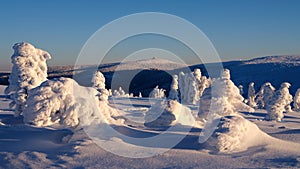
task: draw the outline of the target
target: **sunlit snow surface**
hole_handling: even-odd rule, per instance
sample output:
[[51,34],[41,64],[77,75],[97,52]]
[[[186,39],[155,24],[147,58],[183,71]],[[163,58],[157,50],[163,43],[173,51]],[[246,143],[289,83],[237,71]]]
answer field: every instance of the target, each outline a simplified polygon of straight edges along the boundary
[[[105,168],[230,168],[269,167],[300,168],[300,149],[298,143],[300,143],[300,113],[296,112],[286,114],[282,122],[272,122],[263,120],[266,114],[265,110],[257,110],[253,113],[239,113],[243,118],[229,116],[222,119],[215,133],[207,143],[199,144],[198,140],[201,128],[192,128],[188,135],[178,144],[170,150],[162,154],[147,158],[137,159],[132,159],[118,156],[103,150],[98,146],[85,134],[83,130],[71,131],[66,129],[38,128],[23,124],[21,118],[14,118],[12,110],[8,106],[9,101],[3,93],[4,86],[0,86],[0,168],[44,168],[48,167],[61,168],[75,168],[82,167]],[[151,137],[153,133],[159,133],[163,131],[163,128],[153,128],[144,126],[143,118],[153,103],[144,98],[118,98],[110,101],[111,106],[121,110],[121,115],[129,119],[125,124],[122,131],[129,135],[137,137]],[[217,135],[225,136],[218,138],[230,142],[223,142],[226,149],[226,145],[237,145],[232,147],[227,146],[227,150],[233,147],[231,154],[226,151],[218,152],[216,143]],[[193,114],[197,114],[197,107],[188,105]],[[165,148],[158,143],[156,148]],[[131,145],[127,143],[129,152]],[[181,134],[180,130],[174,134]],[[225,137],[232,137],[226,140]],[[230,123],[231,119],[235,122]],[[121,139],[116,141],[123,142]],[[119,147],[111,147],[117,149]]]

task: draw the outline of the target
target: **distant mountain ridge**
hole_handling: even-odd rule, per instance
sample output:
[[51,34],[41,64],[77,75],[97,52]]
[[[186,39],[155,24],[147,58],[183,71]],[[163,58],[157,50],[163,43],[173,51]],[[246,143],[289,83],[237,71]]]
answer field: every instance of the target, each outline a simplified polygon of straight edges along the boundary
[[[106,78],[106,84],[108,88],[112,87],[114,89],[119,86],[112,86],[111,82],[114,76],[118,81],[114,84],[122,86],[123,78],[129,75],[134,75],[134,73],[139,72],[132,80],[129,85],[130,87],[127,92],[131,92],[135,94],[142,92],[143,96],[147,96],[152,89],[157,85],[167,90],[167,94],[172,80],[172,75],[177,74],[181,71],[185,72],[185,73],[196,68],[200,68],[203,75],[208,75],[205,66],[211,66],[218,65],[217,63],[199,64],[189,66],[181,63],[178,63],[164,59],[152,58],[153,59],[148,59],[118,63],[110,63],[99,65],[85,65],[79,66],[74,69],[74,66],[50,66],[48,69],[48,78],[50,79],[60,77],[67,77],[72,78],[73,74],[79,74],[83,79],[81,85],[91,86],[91,79],[93,74],[96,69],[100,70]],[[230,61],[222,63],[224,68],[230,69],[233,82],[237,85],[244,85],[244,92],[247,93],[247,89],[250,82],[255,82],[255,89],[258,90],[263,83],[270,82],[278,89],[282,82],[288,82],[292,84],[290,92],[294,94],[297,89],[300,88],[300,55],[285,55],[281,56],[267,56],[241,61]],[[2,72],[0,75],[0,84],[4,85],[8,85],[8,79],[9,73]],[[219,75],[218,69],[216,68],[217,75]]]
[[283,63],[288,64],[299,65],[300,63],[300,55],[279,55],[277,56],[270,56],[260,57],[244,61],[243,60],[244,64],[252,64],[269,63]]

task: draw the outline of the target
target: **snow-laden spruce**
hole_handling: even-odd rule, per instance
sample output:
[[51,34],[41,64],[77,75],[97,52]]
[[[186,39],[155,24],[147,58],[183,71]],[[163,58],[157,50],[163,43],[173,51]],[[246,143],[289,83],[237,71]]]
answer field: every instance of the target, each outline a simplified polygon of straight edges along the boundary
[[297,89],[297,90],[293,99],[293,108],[294,106],[293,110],[296,111],[300,111],[300,89]]
[[235,85],[230,79],[230,71],[226,68],[221,74],[221,78],[213,79],[212,82],[211,87],[205,90],[202,97],[200,98],[199,113],[199,117],[204,120],[205,120],[209,112],[213,113],[217,116],[232,115],[232,113],[242,111],[248,112],[252,112],[255,110],[254,109],[250,107],[243,102],[244,98],[240,95],[239,88],[235,86]]
[[96,71],[92,79],[92,83],[94,88],[96,88],[99,92],[99,100],[102,101],[106,101],[108,100],[109,92],[105,87],[105,78],[103,74],[99,71]]
[[157,85],[150,93],[149,96],[149,98],[153,98],[160,99],[165,98],[165,89],[159,89]]
[[275,92],[275,89],[270,82],[265,82],[267,83],[263,84],[260,90],[257,94],[255,102],[257,103],[258,108],[263,108],[267,109],[268,106]]
[[129,94],[125,94],[127,93],[121,88],[123,87],[119,87],[118,90],[114,90],[112,94],[112,96],[117,97],[129,97]]
[[283,84],[282,82],[280,89],[276,91],[272,99],[266,109],[268,113],[266,117],[267,120],[271,120],[282,121],[282,120],[284,116],[284,112],[286,112],[290,111],[290,103],[292,102],[293,98],[291,94],[289,92],[289,87],[291,86],[289,83],[285,82]]
[[30,44],[25,42],[17,43],[13,46],[14,53],[11,57],[11,61],[13,65],[12,67],[12,71],[9,77],[9,85],[6,89],[4,93],[12,95],[11,96],[12,101],[10,105],[11,107],[15,106],[15,115],[18,116],[22,113],[27,99],[28,91],[38,86],[47,79],[47,66],[46,61],[51,58],[49,53],[40,49],[35,48],[34,46]]
[[199,101],[199,99],[202,95],[205,89],[209,87],[210,85],[210,80],[206,78],[208,77],[202,76],[200,69],[195,69],[194,72],[186,73],[180,72],[178,78],[178,82],[180,94],[180,99],[181,103],[193,104],[197,104]]
[[244,92],[243,85],[239,85],[238,87],[241,95],[243,96]]
[[178,101],[179,100],[178,97],[178,77],[177,75],[173,75],[172,84],[171,82],[170,89],[168,99],[174,100]]
[[254,87],[254,82],[252,82],[249,84],[248,91],[248,105],[251,107],[255,108],[257,105],[255,101],[256,93]]
[[48,80],[44,82],[39,86],[29,91],[27,101],[23,113],[25,123],[30,124],[37,126],[44,126],[57,125],[65,127],[75,127],[79,125],[79,121],[81,126],[89,125],[93,123],[105,122],[106,123],[119,123],[112,117],[119,117],[117,110],[112,108],[104,101],[99,101],[98,96],[99,92],[95,88],[89,87],[85,87],[78,85],[78,83],[72,79],[66,78],[60,78],[58,79]]

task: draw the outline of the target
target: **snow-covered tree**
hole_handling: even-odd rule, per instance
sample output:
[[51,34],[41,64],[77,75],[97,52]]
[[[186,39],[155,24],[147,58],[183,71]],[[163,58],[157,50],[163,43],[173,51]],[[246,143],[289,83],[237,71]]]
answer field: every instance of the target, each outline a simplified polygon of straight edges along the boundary
[[256,102],[259,108],[267,108],[274,94],[275,90],[275,89],[270,82],[265,82],[267,83],[263,84],[259,92],[257,94],[256,99],[255,103]]
[[254,87],[254,82],[252,82],[249,84],[248,91],[248,105],[251,107],[256,107],[257,105],[255,101],[256,93]]
[[188,98],[187,103],[192,104],[196,104],[199,100],[198,89],[197,91],[198,86],[196,82],[197,81],[190,81],[190,83],[188,84],[190,84],[188,92]]
[[141,92],[139,92],[139,96],[137,97],[142,98],[142,96]]
[[293,102],[294,111],[300,111],[300,89],[297,89],[297,90],[294,97]]
[[200,69],[195,69],[194,72],[187,73],[185,74],[182,72],[179,73],[178,81],[180,94],[180,100],[182,103],[195,104],[198,102],[204,91],[204,90],[210,86],[210,79],[206,79],[208,78],[204,76],[202,76]]
[[14,53],[11,57],[11,61],[13,65],[11,73],[9,77],[9,85],[5,91],[6,94],[10,94],[12,101],[10,105],[11,107],[15,106],[15,116],[19,116],[23,111],[28,94],[28,91],[38,86],[47,79],[47,67],[46,60],[50,59],[51,57],[49,53],[40,49],[35,48],[34,46],[30,44],[25,42],[17,43],[13,46]]
[[92,83],[94,88],[96,88],[99,93],[99,99],[100,101],[104,101],[107,102],[108,100],[109,92],[105,87],[105,78],[103,74],[99,71],[96,71],[92,79]]
[[206,76],[202,76],[201,79],[201,81],[199,89],[199,99],[203,94],[204,90],[209,87],[211,83],[210,81],[211,80],[206,77]]
[[126,97],[130,95],[128,94],[126,95],[125,91],[121,88],[123,87],[119,87],[119,89],[118,90],[114,90],[113,95],[113,96],[122,97]]
[[159,89],[157,85],[150,93],[149,96],[149,98],[155,98],[160,99],[165,97],[165,90],[163,89]]
[[179,85],[180,99],[182,103],[185,99],[185,94],[184,96],[185,92],[184,94],[185,84],[185,74],[182,72],[180,72],[178,78],[178,87]]
[[97,89],[105,89],[105,78],[103,74],[99,71],[96,71],[93,76],[92,81],[93,87]]
[[109,106],[106,102],[100,102],[97,96],[98,92],[95,88],[89,87],[85,87],[78,85],[78,83],[72,79],[68,78],[60,78],[58,79],[48,80],[44,82],[39,86],[29,91],[27,100],[24,109],[23,114],[25,123],[34,125],[39,126],[60,125],[64,127],[75,127],[79,125],[83,126],[87,125],[88,126],[92,123],[96,122],[100,122],[113,123],[119,115],[117,111]]
[[238,87],[241,95],[243,96],[244,92],[243,85],[239,85]]
[[173,75],[173,79],[170,87],[169,96],[168,98],[172,100],[174,100],[178,101],[178,77],[177,75]]
[[283,112],[287,111],[287,107],[289,106],[292,101],[292,96],[289,92],[289,87],[291,86],[289,83],[285,82],[283,84],[282,82],[280,89],[277,91],[275,93],[272,99],[267,107],[267,111],[268,113],[266,117],[267,120],[271,120],[282,121],[282,120],[284,116]]
[[199,114],[200,118],[204,119],[206,118],[208,113],[211,112],[217,114],[221,115],[219,116],[229,115],[235,112],[243,111],[252,112],[254,111],[254,109],[250,107],[243,102],[244,98],[241,96],[238,88],[230,79],[230,71],[226,68],[221,74],[221,78],[213,79],[212,82],[211,87],[206,90],[205,91],[200,99],[199,112]]

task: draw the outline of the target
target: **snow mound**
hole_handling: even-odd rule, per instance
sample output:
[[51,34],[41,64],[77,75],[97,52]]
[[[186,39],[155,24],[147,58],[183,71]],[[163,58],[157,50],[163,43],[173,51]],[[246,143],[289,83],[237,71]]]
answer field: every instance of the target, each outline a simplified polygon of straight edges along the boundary
[[114,109],[107,105],[106,101],[99,101],[97,96],[99,93],[96,89],[89,87],[83,87],[73,80],[68,78],[58,78],[60,79],[48,80],[43,83],[38,87],[29,91],[28,95],[28,99],[23,113],[24,117],[24,122],[38,126],[46,126],[59,124],[60,126],[67,127],[75,127],[79,125],[79,121],[81,126],[89,125],[93,123],[102,122],[109,123],[113,123],[116,121],[111,117],[115,115],[117,117],[118,112]]
[[179,124],[189,126],[194,126],[195,124],[195,120],[190,109],[187,107],[173,100],[168,100],[170,101],[156,103],[146,114],[145,119],[145,126],[153,127],[170,126],[177,124]]
[[244,151],[251,147],[262,145],[266,145],[267,144],[267,140],[271,138],[270,136],[260,130],[257,126],[257,125],[244,118],[240,116],[224,116],[226,117],[222,117],[220,122],[216,130],[212,136],[208,141],[209,145],[217,149],[217,151],[224,153],[232,153],[237,152]]

